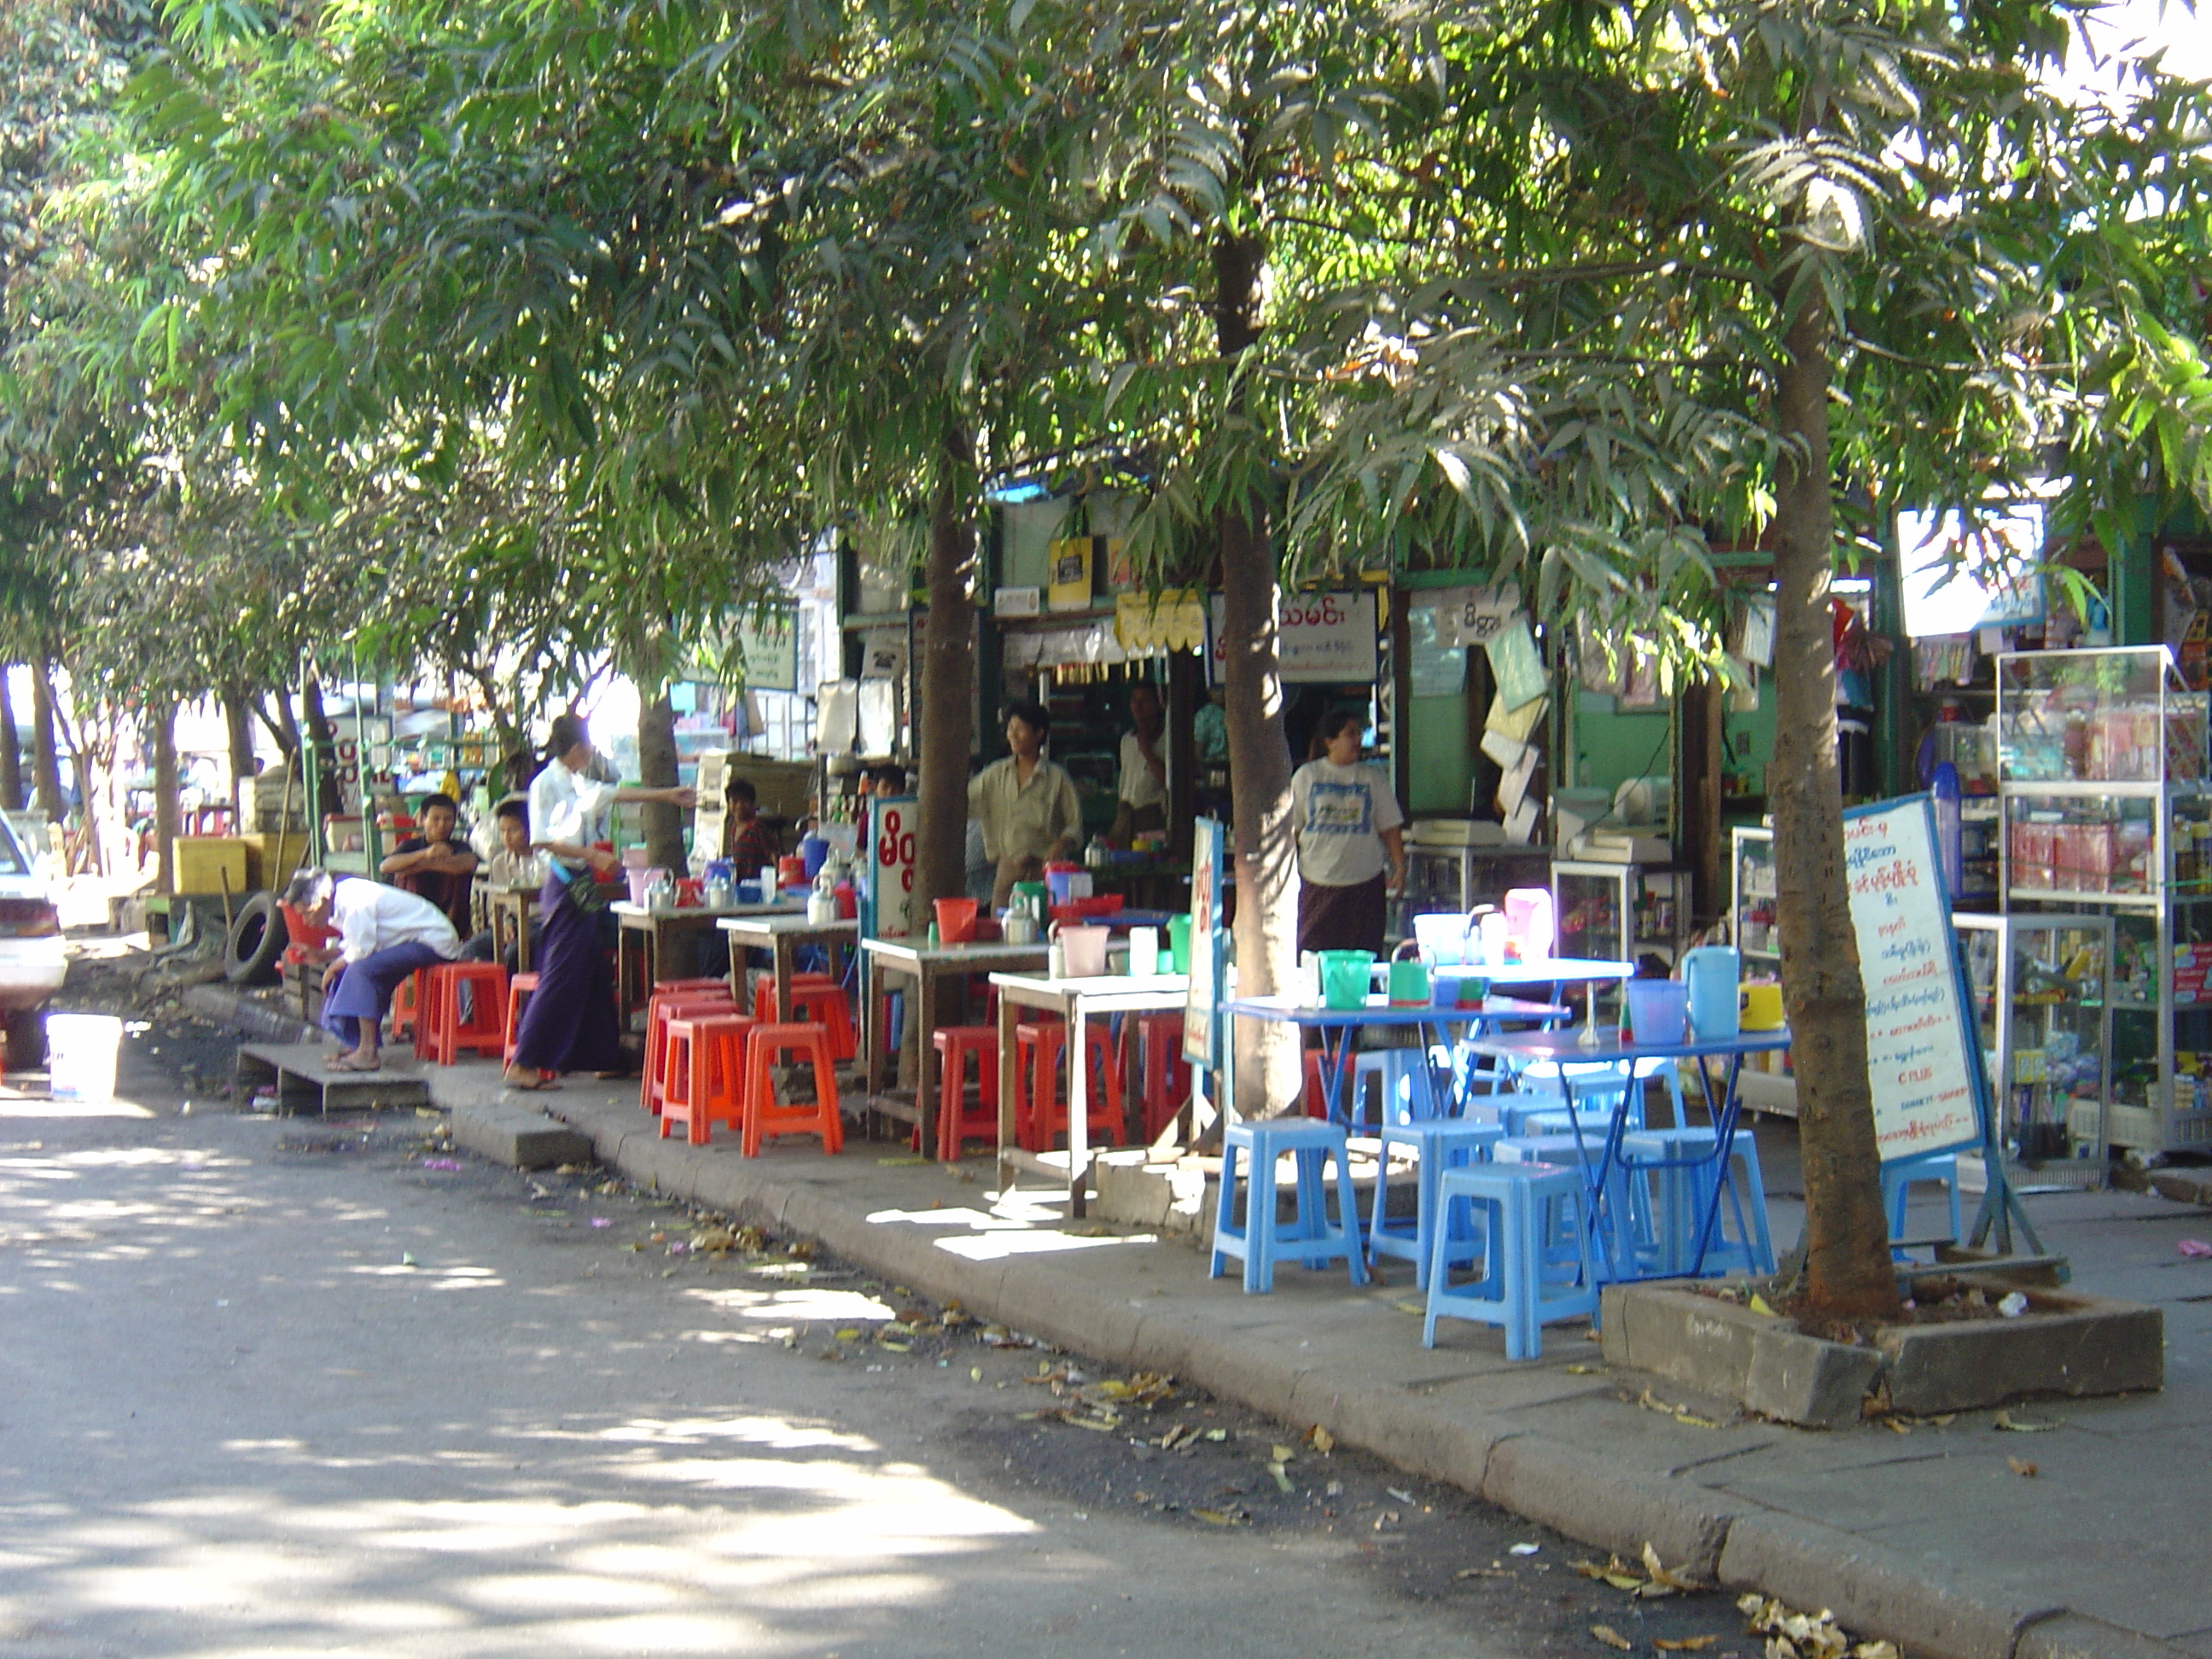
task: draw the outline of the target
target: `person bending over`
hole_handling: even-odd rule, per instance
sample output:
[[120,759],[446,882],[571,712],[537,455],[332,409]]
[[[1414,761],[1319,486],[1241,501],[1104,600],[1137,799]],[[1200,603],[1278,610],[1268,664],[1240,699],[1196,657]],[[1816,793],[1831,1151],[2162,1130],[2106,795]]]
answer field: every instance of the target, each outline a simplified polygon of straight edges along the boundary
[[335,946],[301,947],[310,960],[336,963],[325,981],[321,1024],[349,1047],[331,1062],[335,1071],[374,1072],[380,1066],[380,1028],[398,985],[421,969],[461,956],[461,940],[449,917],[427,898],[364,878],[336,877],[312,866],[295,874],[284,896],[310,927],[336,927],[339,936]]

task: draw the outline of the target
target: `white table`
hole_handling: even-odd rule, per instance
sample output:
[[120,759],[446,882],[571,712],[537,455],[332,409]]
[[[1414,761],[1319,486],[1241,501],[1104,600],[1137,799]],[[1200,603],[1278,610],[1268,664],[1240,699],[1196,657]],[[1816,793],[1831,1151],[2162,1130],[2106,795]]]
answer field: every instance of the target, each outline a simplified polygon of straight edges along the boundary
[[[866,1079],[869,1109],[876,1114],[919,1124],[923,1157],[936,1158],[936,1067],[929,1036],[938,1027],[939,994],[943,982],[981,974],[1042,968],[1048,957],[1048,946],[990,942],[928,946],[914,939],[862,939],[859,945],[870,969],[862,1021],[866,1055]],[[911,1106],[886,1088],[883,979],[891,975],[912,979],[916,989],[908,1013],[920,1038],[915,1094]]]
[[729,937],[731,989],[741,1009],[750,1010],[752,1003],[746,994],[746,967],[741,953],[747,949],[761,949],[771,952],[776,1023],[788,1023],[793,1019],[792,988],[796,951],[805,946],[819,945],[831,952],[833,977],[840,972],[843,954],[858,942],[858,922],[850,919],[822,923],[811,922],[804,915],[722,916],[716,925]]
[[[1054,979],[1012,973],[993,973],[989,981],[999,990],[999,1177],[1002,1191],[1011,1186],[1017,1168],[1066,1181],[1072,1217],[1085,1215],[1091,1158],[1088,1142],[1086,1019],[1094,1015],[1180,1011],[1186,1006],[1189,984],[1187,975],[1159,974],[1141,977],[1112,975]],[[1015,1030],[1022,1007],[1058,1012],[1067,1024],[1063,1057],[1068,1077],[1067,1150],[1065,1154],[1032,1154],[1019,1148],[1014,1132]]]

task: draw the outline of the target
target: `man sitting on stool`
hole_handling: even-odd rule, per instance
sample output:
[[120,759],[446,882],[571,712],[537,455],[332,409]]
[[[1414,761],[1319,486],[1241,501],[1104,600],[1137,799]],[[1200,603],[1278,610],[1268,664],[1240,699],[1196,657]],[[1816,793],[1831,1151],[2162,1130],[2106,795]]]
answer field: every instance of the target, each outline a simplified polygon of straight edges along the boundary
[[331,1062],[333,1071],[373,1072],[380,1068],[380,1028],[398,984],[422,969],[461,957],[461,941],[451,921],[438,907],[416,895],[366,878],[332,876],[312,866],[296,873],[284,896],[309,927],[335,926],[340,933],[337,948],[319,947],[307,953],[312,960],[337,961],[326,976],[321,1024],[342,1042],[354,1044]]

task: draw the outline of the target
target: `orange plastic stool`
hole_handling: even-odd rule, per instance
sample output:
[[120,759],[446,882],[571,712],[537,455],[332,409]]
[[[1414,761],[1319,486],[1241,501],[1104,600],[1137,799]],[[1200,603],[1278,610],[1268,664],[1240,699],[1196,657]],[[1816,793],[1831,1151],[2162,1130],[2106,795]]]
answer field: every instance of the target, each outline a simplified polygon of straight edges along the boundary
[[[791,996],[794,1023],[820,1024],[828,1030],[836,1061],[851,1061],[858,1053],[848,997],[842,987],[823,975],[800,975],[793,976]],[[771,978],[764,976],[755,987],[752,1018],[760,1022],[773,1022],[776,1016],[775,988]]]
[[[933,1033],[933,1043],[942,1061],[938,1096],[938,1159],[957,1163],[968,1139],[981,1138],[996,1145],[999,1130],[999,1067],[997,1032],[994,1025],[943,1027]],[[975,1105],[972,1110],[964,1079],[967,1057],[976,1057],[979,1082]]]
[[663,1022],[659,1137],[667,1139],[676,1127],[683,1127],[690,1145],[708,1145],[714,1121],[742,1131],[744,1121],[743,1078],[746,1036],[756,1023],[733,1011],[726,1012],[701,1012],[670,1018]]
[[538,985],[538,975],[534,972],[516,974],[510,976],[507,988],[502,1061],[511,1065],[515,1054],[516,1036],[527,1001]]
[[[1028,1152],[1041,1152],[1050,1150],[1053,1136],[1067,1132],[1068,1106],[1059,1088],[1059,1072],[1066,1039],[1065,1021],[1045,1023],[1022,1022],[1016,1026],[1016,1121],[1018,1143]],[[1103,1024],[1085,1021],[1087,1060],[1103,1074],[1102,1085],[1088,1097],[1086,1116],[1091,1144],[1121,1146],[1126,1132],[1121,1079],[1115,1061],[1111,1041]]]
[[1190,1066],[1182,1054],[1183,1017],[1180,1012],[1154,1012],[1138,1015],[1124,1028],[1125,1048],[1133,1034],[1141,1050],[1141,1082],[1139,1092],[1145,1141],[1154,1141],[1189,1097],[1191,1085]]
[[[835,1081],[831,1036],[826,1027],[816,1023],[756,1024],[747,1036],[741,1152],[747,1158],[757,1156],[767,1137],[792,1133],[820,1133],[827,1154],[842,1152],[842,1133]],[[775,1097],[773,1063],[779,1056],[796,1054],[812,1060],[817,1098],[808,1103],[781,1103]]]
[[714,989],[681,992],[656,992],[648,1002],[646,1048],[641,1085],[641,1106],[658,1115],[662,1109],[664,1082],[662,1060],[665,1042],[665,1025],[671,1018],[720,1014],[738,1015],[740,1011],[723,984]]
[[[429,969],[425,1005],[417,1011],[417,1048],[428,1059],[441,1066],[453,1066],[463,1051],[487,1057],[502,1056],[507,1040],[505,1020],[508,977],[505,968],[498,963],[445,962]],[[471,1008],[465,1018],[461,1012],[463,988],[471,988]]]

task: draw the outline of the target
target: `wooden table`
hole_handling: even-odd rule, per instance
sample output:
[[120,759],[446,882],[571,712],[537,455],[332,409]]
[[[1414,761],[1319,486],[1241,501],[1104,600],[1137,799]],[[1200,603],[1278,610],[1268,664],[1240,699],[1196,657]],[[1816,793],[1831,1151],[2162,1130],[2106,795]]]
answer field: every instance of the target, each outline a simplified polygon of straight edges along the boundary
[[[988,943],[928,947],[913,939],[862,939],[859,944],[870,971],[862,1021],[867,1060],[865,1081],[871,1112],[920,1125],[923,1157],[935,1158],[937,1143],[936,1067],[928,1035],[938,1028],[938,996],[943,982],[976,975],[1042,969],[1048,958],[1048,947],[1042,943],[1022,945]],[[910,1104],[884,1085],[884,980],[892,975],[915,981],[916,993],[908,1017],[921,1038],[915,1097]]]
[[541,886],[500,887],[486,885],[481,890],[486,902],[489,927],[493,937],[494,961],[504,961],[504,947],[511,938],[517,950],[516,973],[531,972],[532,953],[531,925]]
[[821,946],[831,954],[833,976],[841,974],[844,953],[858,943],[858,922],[850,919],[816,924],[804,915],[722,916],[717,925],[729,938],[732,994],[742,1009],[750,1010],[753,1003],[746,993],[746,966],[741,952],[748,949],[762,949],[771,952],[776,1022],[787,1023],[793,1019],[792,982],[797,951],[805,946]]
[[[803,903],[796,901],[715,908],[650,908],[623,901],[609,906],[618,924],[617,947],[617,998],[619,1021],[623,1030],[629,1030],[630,1016],[649,1000],[651,987],[666,977],[681,977],[663,973],[672,944],[680,939],[687,942],[695,962],[697,939],[712,932],[723,918],[758,915],[803,915]],[[633,940],[636,946],[637,971],[634,979],[631,969]]]
[[[1054,979],[1010,973],[993,973],[989,980],[1000,993],[999,1021],[1000,1097],[999,1177],[1002,1191],[1012,1186],[1014,1170],[1027,1170],[1066,1183],[1073,1218],[1085,1215],[1091,1158],[1088,1142],[1087,1089],[1089,1073],[1085,1023],[1090,1016],[1183,1010],[1188,995],[1188,976],[1161,973],[1140,978],[1113,975]],[[1015,1030],[1020,1008],[1060,1012],[1067,1023],[1063,1057],[1068,1077],[1067,1151],[1063,1154],[1027,1152],[1016,1145],[1014,1128]]]

